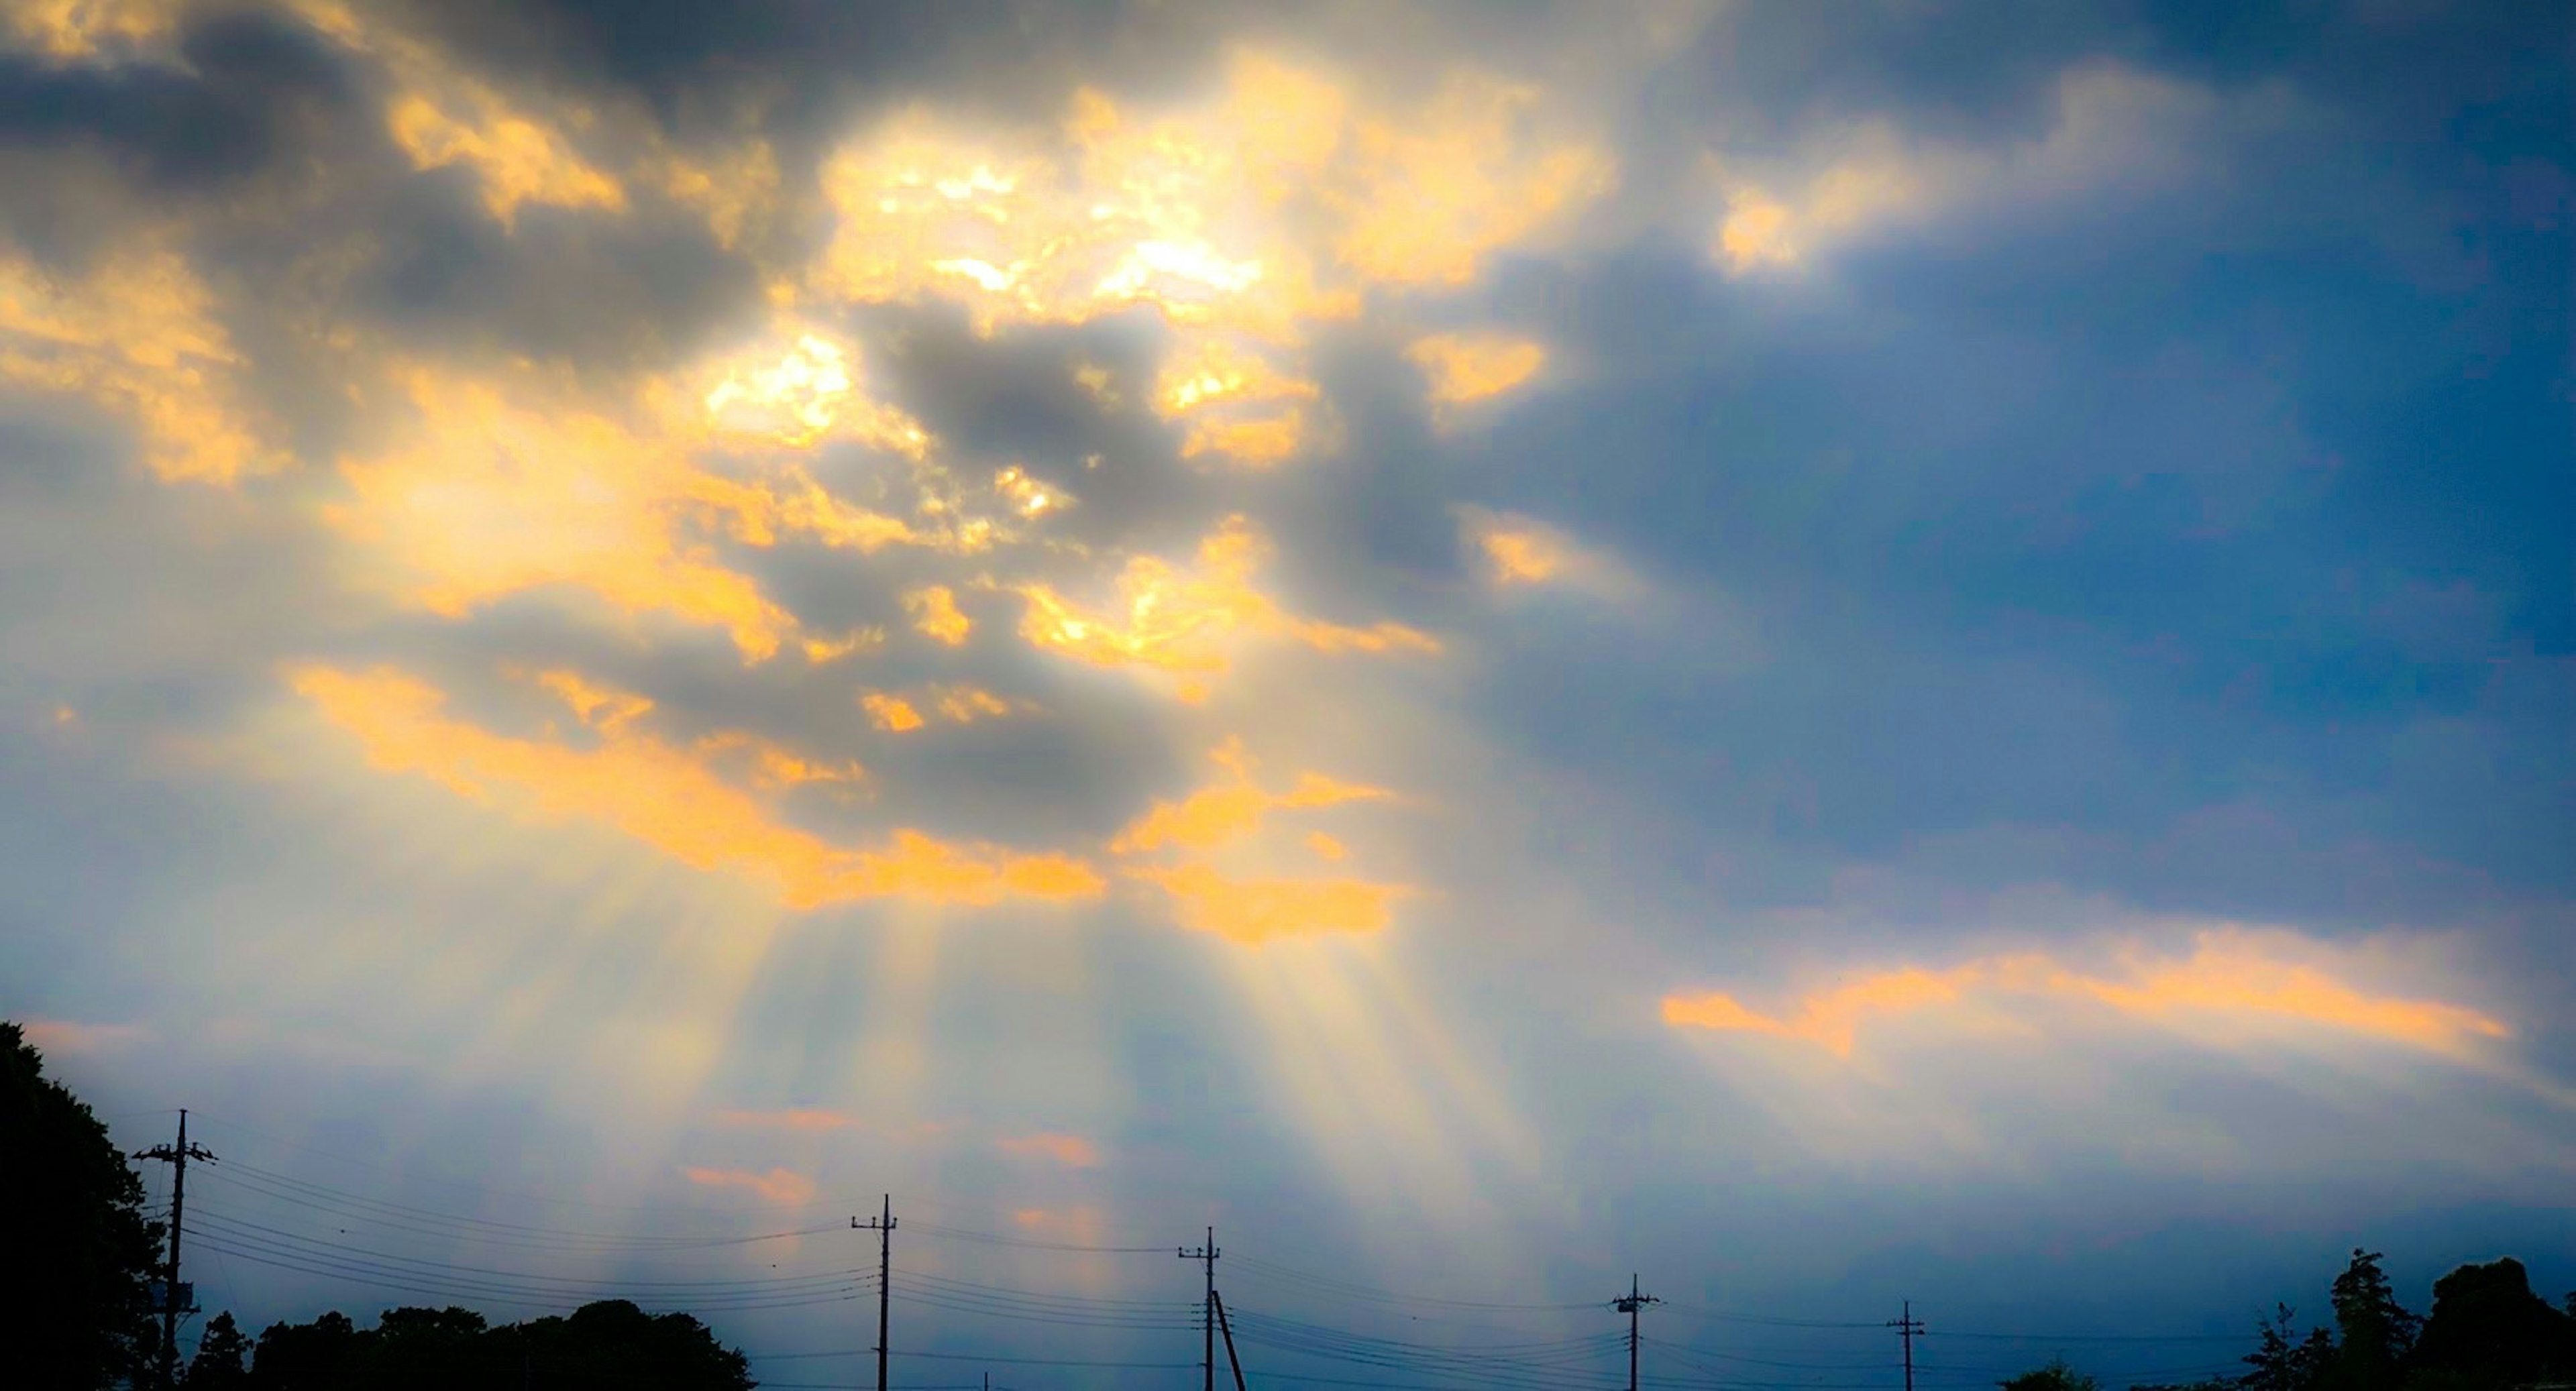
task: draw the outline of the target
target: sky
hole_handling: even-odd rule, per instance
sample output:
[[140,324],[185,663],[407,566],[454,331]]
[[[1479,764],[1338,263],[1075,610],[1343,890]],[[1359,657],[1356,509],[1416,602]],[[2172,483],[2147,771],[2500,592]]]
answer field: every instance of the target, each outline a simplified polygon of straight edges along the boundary
[[2406,1301],[2459,1261],[2519,1255],[2551,1299],[2576,1281],[2576,359],[2569,341],[2575,37],[2553,6],[2342,3],[934,4],[0,0],[0,987],[0,1004],[133,1149],[191,1115],[188,1272],[246,1323],[453,1301],[515,1319],[609,1293],[701,1312],[774,1385],[858,1384],[873,1335],[875,1238],[845,1225],[892,1195],[896,1385],[1188,1385],[1207,1229],[1256,1383],[1605,1386],[1624,1370],[1608,1300],[1643,1280],[1649,1378],[1665,1385],[1895,1387],[1902,1300],[1931,1386],[1974,1386],[2062,1351],[2113,1381],[2225,1368],[2276,1298],[2314,1318],[2351,1248],[2383,1249]]

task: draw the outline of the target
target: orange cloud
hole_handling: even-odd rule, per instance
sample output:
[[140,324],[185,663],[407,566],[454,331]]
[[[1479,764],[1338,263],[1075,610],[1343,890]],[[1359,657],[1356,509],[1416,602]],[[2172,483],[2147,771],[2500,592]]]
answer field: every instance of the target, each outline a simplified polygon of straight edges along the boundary
[[1407,348],[1407,356],[1424,373],[1435,415],[1510,391],[1533,377],[1545,362],[1545,350],[1537,342],[1492,334],[1441,334],[1418,339]]
[[[1439,642],[1418,630],[1388,621],[1358,629],[1289,615],[1249,583],[1267,547],[1241,516],[1229,517],[1200,545],[1195,570],[1184,570],[1153,556],[1132,557],[1115,583],[1120,602],[1109,610],[1085,609],[1040,583],[1018,588],[1027,605],[1020,630],[1026,639],[1044,649],[1100,666],[1137,666],[1198,677],[1226,671],[1232,642],[1243,635],[1284,638],[1323,651],[1437,653]],[[1203,697],[1205,685],[1190,679],[1177,689],[1184,700]]]
[[843,503],[800,474],[789,472],[776,484],[753,483],[701,470],[668,441],[640,435],[606,416],[577,409],[522,404],[490,385],[414,371],[406,383],[418,418],[403,446],[341,465],[349,499],[326,510],[325,519],[386,572],[399,593],[432,612],[455,617],[510,594],[553,587],[581,589],[627,614],[661,613],[725,629],[748,660],[767,658],[796,630],[796,620],[714,552],[711,532],[754,546],[773,545],[781,533],[808,535],[825,545],[869,552],[889,544],[930,544],[903,521]]
[[903,602],[916,630],[938,642],[951,646],[962,645],[971,634],[973,623],[957,606],[953,592],[946,586],[930,585],[905,593]]
[[1614,559],[1585,548],[1556,529],[1528,517],[1471,507],[1458,508],[1464,537],[1481,554],[1488,583],[1499,589],[1541,585],[1571,586],[1599,597],[1617,597],[1634,587],[1628,572]]
[[251,424],[237,378],[243,364],[215,311],[214,297],[184,258],[169,250],[140,246],[112,253],[76,279],[65,280],[6,248],[0,248],[0,381],[82,397],[133,421],[146,465],[165,482],[223,483],[280,466],[284,457],[264,444]]
[[0,6],[0,29],[15,45],[55,62],[96,62],[147,55],[165,57],[181,8],[181,0],[10,0]]
[[2311,964],[2283,959],[2241,933],[2203,932],[2189,958],[2147,962],[2132,957],[2126,977],[2088,975],[2036,954],[1997,956],[1936,972],[1909,968],[1872,976],[1811,996],[1783,1015],[1761,1014],[1723,993],[1668,995],[1661,1004],[1664,1021],[1677,1027],[1762,1033],[1813,1043],[1843,1057],[1855,1052],[1859,1026],[1868,1019],[1964,1002],[1972,996],[2042,995],[2102,1004],[2122,1014],[2181,1028],[2311,1027],[2367,1036],[2447,1055],[2466,1056],[2477,1039],[2508,1037],[2508,1026],[2473,1009],[2437,1001],[2371,994]]
[[28,1042],[50,1053],[63,1054],[98,1052],[153,1040],[156,1034],[140,1024],[98,1024],[56,1020],[30,1019],[21,1022],[24,1035]]
[[1041,1132],[1025,1136],[1003,1138],[997,1143],[1005,1153],[1025,1157],[1041,1157],[1068,1168],[1089,1168],[1098,1166],[1099,1157],[1092,1143],[1079,1135],[1057,1132]]
[[1159,412],[1189,421],[1184,452],[1271,464],[1313,445],[1318,427],[1302,356],[1306,324],[1352,316],[1370,286],[1464,283],[1490,253],[1537,237],[1609,186],[1611,161],[1592,145],[1536,135],[1537,90],[1464,74],[1414,109],[1379,110],[1353,98],[1331,73],[1241,52],[1213,99],[1143,114],[1098,91],[1079,91],[1055,130],[971,133],[916,110],[846,145],[826,166],[822,183],[838,224],[813,280],[819,288],[867,302],[936,296],[963,302],[981,331],[1016,323],[1076,323],[1146,305],[1180,332],[1154,401]]
[[715,1188],[738,1188],[748,1190],[768,1202],[783,1206],[800,1206],[811,1202],[818,1190],[810,1178],[782,1168],[774,1168],[765,1174],[742,1170],[684,1167],[682,1172],[690,1182]]
[[1393,902],[1411,892],[1403,886],[1350,879],[1311,880],[1231,877],[1202,862],[1167,868],[1133,867],[1126,871],[1130,876],[1160,888],[1175,901],[1182,925],[1190,930],[1211,933],[1245,945],[1259,945],[1285,939],[1347,933],[1370,933],[1384,930],[1391,922]]
[[1115,854],[1151,852],[1167,845],[1201,851],[1254,833],[1269,810],[1324,807],[1354,801],[1386,799],[1390,794],[1381,788],[1345,783],[1314,773],[1304,774],[1287,792],[1265,792],[1252,779],[1251,765],[1238,740],[1230,738],[1209,756],[1231,775],[1229,780],[1197,791],[1178,803],[1157,801],[1147,812],[1121,831],[1110,847]]
[[884,847],[858,850],[836,846],[779,819],[766,803],[712,771],[701,752],[668,745],[623,723],[597,728],[595,748],[508,738],[446,716],[443,693],[412,676],[388,669],[354,672],[310,665],[290,672],[292,687],[363,742],[372,765],[385,772],[421,774],[467,798],[502,806],[532,821],[585,820],[607,825],[695,869],[735,873],[765,884],[789,907],[806,909],[837,902],[893,896],[981,906],[1009,898],[1066,899],[1097,895],[1105,884],[1083,861],[1052,854],[1026,855],[987,845],[952,845],[911,830],[896,830]]
[[716,1112],[711,1119],[717,1125],[734,1128],[776,1129],[797,1132],[823,1132],[854,1128],[861,1124],[856,1117],[828,1109],[795,1108],[777,1111],[728,1110]]
[[814,328],[791,327],[776,337],[698,370],[696,378],[703,391],[674,401],[665,409],[682,417],[691,398],[703,406],[703,418],[691,421],[720,435],[753,436],[801,450],[832,438],[851,439],[920,461],[934,443],[924,427],[908,414],[869,399],[861,388],[857,348]]
[[877,729],[887,732],[900,733],[920,729],[925,722],[916,708],[905,699],[885,692],[870,690],[861,693],[860,702]]

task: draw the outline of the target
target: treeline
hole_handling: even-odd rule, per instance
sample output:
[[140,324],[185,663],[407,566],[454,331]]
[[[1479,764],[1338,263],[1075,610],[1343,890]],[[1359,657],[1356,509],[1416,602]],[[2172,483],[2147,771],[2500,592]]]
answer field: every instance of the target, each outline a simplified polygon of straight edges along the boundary
[[[2185,1385],[2137,1387],[2131,1391],[2528,1391],[2532,1388],[2576,1388],[2576,1291],[2554,1307],[2531,1289],[2524,1265],[2512,1258],[2463,1265],[2435,1282],[2429,1315],[2418,1315],[2403,1307],[2381,1268],[2382,1254],[2355,1248],[2347,1268],[2329,1287],[2331,1319],[2299,1332],[2296,1311],[2284,1303],[2258,1322],[2254,1350],[2243,1358],[2248,1372]],[[2001,1384],[2003,1391],[2100,1391],[2095,1379],[2061,1360]]]
[[183,1377],[186,1391],[456,1391],[460,1388],[543,1387],[561,1391],[749,1391],[754,1386],[744,1353],[724,1348],[694,1317],[679,1313],[652,1315],[623,1300],[586,1304],[571,1315],[495,1326],[468,1309],[395,1308],[385,1311],[375,1328],[362,1330],[336,1310],[306,1324],[276,1323],[251,1342],[227,1311],[210,1320]]

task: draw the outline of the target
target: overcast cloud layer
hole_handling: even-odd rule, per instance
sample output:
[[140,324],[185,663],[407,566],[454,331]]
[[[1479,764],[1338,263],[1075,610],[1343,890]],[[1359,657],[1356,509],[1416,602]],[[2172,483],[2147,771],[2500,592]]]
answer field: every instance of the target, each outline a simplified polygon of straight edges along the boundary
[[[203,1298],[254,1325],[366,1300],[527,1305],[396,1280],[360,1288],[269,1227],[373,1253],[595,1281],[647,1278],[637,1234],[826,1228],[894,1193],[902,1273],[1087,1299],[1074,1326],[899,1304],[899,1349],[1187,1363],[1194,1274],[1159,1251],[1218,1227],[1242,1309],[1372,1334],[1462,1338],[1256,1264],[1463,1300],[1582,1305],[1643,1270],[1670,1338],[1741,1351],[1732,1312],[1874,1325],[1905,1296],[1939,1329],[2231,1334],[2365,1244],[2388,1249],[2407,1298],[2456,1260],[2518,1253],[2550,1295],[2576,1281],[2576,856],[2576,357],[2569,352],[2571,34],[2549,5],[1377,5],[0,3],[0,1003],[137,1147],[187,1105],[240,1177],[208,1184]],[[350,1228],[265,1172],[392,1203],[603,1238],[497,1256],[451,1226]],[[709,1317],[759,1354],[865,1346],[860,1305],[774,1299]],[[846,1230],[697,1256],[689,1279],[782,1279],[873,1259]],[[1780,1366],[1714,1363],[1735,1381],[1822,1386],[1877,1374],[1876,1330],[1799,1361],[1775,1327]],[[2238,1348],[2177,1343],[2104,1355],[2106,1375],[2223,1366]],[[1599,1311],[1526,1309],[1499,1320],[1537,1340],[1606,1332]],[[1935,1379],[1970,1384],[2038,1342],[1932,1354]],[[1024,1367],[1014,1385],[1139,1385],[1139,1370]]]

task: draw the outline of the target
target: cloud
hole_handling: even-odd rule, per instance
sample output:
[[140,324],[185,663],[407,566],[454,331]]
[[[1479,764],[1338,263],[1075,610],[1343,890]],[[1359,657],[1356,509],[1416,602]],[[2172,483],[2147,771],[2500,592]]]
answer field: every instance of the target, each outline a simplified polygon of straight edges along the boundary
[[412,419],[397,427],[400,444],[341,466],[350,497],[324,514],[380,582],[429,612],[457,618],[507,595],[555,587],[578,589],[627,614],[660,613],[726,630],[748,661],[766,659],[799,629],[795,618],[713,549],[716,534],[753,547],[773,545],[783,533],[866,554],[888,545],[936,543],[904,521],[843,502],[793,468],[766,483],[741,481],[695,465],[675,443],[568,404],[513,399],[494,385],[418,370],[407,383]]
[[970,684],[931,684],[912,696],[874,690],[863,691],[858,699],[876,729],[891,733],[911,732],[927,726],[926,710],[951,724],[967,724],[1024,713],[1033,708],[1027,702],[1011,700]]
[[1758,1013],[1722,992],[1669,994],[1662,1003],[1663,1020],[1674,1027],[1725,1032],[1753,1032],[1806,1042],[1847,1058],[1855,1052],[1863,1023],[1973,1002],[1984,1008],[2005,1008],[2014,997],[2042,996],[2105,1007],[2114,1013],[2200,1036],[2252,1041],[2301,1030],[2360,1035],[2450,1057],[2471,1057],[2480,1041],[2509,1037],[2508,1026],[2467,1006],[2371,992],[2331,975],[2312,949],[2285,957],[2282,945],[2235,932],[2207,931],[2197,935],[2191,955],[2180,960],[2151,958],[2134,947],[2124,953],[2126,971],[2117,975],[2090,975],[2037,952],[1989,957],[1940,970],[1904,968],[1871,975],[1813,994],[1779,1015]]
[[797,1132],[823,1132],[857,1128],[861,1123],[857,1117],[842,1112],[816,1108],[795,1108],[775,1111],[724,1110],[716,1112],[711,1118],[716,1125],[730,1128],[773,1129]]
[[1104,882],[1084,861],[1064,855],[1019,853],[991,846],[950,844],[909,829],[896,829],[886,845],[868,850],[837,846],[787,823],[755,794],[719,776],[702,754],[617,725],[598,728],[595,747],[505,737],[445,715],[445,693],[410,675],[386,667],[356,672],[310,665],[291,672],[290,683],[332,722],[359,738],[372,765],[382,771],[423,775],[469,799],[501,805],[523,818],[542,821],[583,820],[606,824],[694,869],[735,873],[765,884],[790,908],[892,896],[983,906],[1010,898],[1079,899],[1100,893]]
[[1017,591],[1026,603],[1020,632],[1041,649],[1104,667],[1136,666],[1182,676],[1173,693],[1187,702],[1205,699],[1208,679],[1225,671],[1239,636],[1277,637],[1325,652],[1438,653],[1438,640],[1413,628],[1386,620],[1363,629],[1303,618],[1285,612],[1249,582],[1267,552],[1266,543],[1245,518],[1233,515],[1200,543],[1195,569],[1185,570],[1155,556],[1133,556],[1117,578],[1118,608],[1086,608],[1044,584],[1023,584]]
[[1252,765],[1239,739],[1228,739],[1208,756],[1230,776],[1224,782],[1196,791],[1180,802],[1156,802],[1146,813],[1121,831],[1111,844],[1113,852],[1123,854],[1150,852],[1169,846],[1192,850],[1205,850],[1255,833],[1269,811],[1327,807],[1348,802],[1386,799],[1391,795],[1382,789],[1343,782],[1319,774],[1305,773],[1286,792],[1266,792],[1253,781]]
[[1633,594],[1633,576],[1613,558],[1583,546],[1554,527],[1525,516],[1464,505],[1457,509],[1463,536],[1480,556],[1487,583],[1499,590],[1544,586],[1569,588],[1609,599]]
[[1406,355],[1423,373],[1436,420],[1454,419],[1460,407],[1510,392],[1535,377],[1546,361],[1545,347],[1535,341],[1497,334],[1436,334],[1417,339],[1406,348]]
[[742,1170],[684,1166],[682,1173],[690,1182],[708,1187],[744,1189],[769,1203],[781,1206],[803,1206],[811,1203],[818,1190],[812,1178],[781,1168],[774,1168],[765,1173]]
[[1127,875],[1159,888],[1174,901],[1182,927],[1250,946],[1317,936],[1378,933],[1390,926],[1394,902],[1414,892],[1405,886],[1350,878],[1304,879],[1231,876],[1206,863],[1189,863],[1168,867],[1143,866],[1126,868]]
[[58,1054],[98,1053],[152,1041],[157,1037],[149,1027],[133,1023],[107,1024],[57,1020],[29,1019],[20,1022],[27,1041],[48,1052]]
[[972,622],[957,606],[953,592],[944,585],[931,585],[905,593],[904,606],[911,615],[915,630],[944,645],[961,646],[972,632]]
[[1101,1162],[1098,1151],[1091,1141],[1079,1135],[1060,1132],[1039,1132],[1022,1136],[1006,1137],[997,1142],[1003,1152],[1016,1156],[1042,1158],[1066,1168],[1094,1168]]
[[1271,466],[1330,439],[1302,360],[1308,325],[1351,318],[1370,286],[1464,285],[1493,251],[1534,241],[1611,186],[1616,161],[1582,138],[1543,133],[1541,90],[1480,73],[1457,73],[1412,110],[1379,109],[1350,91],[1337,74],[1248,50],[1234,56],[1215,95],[1162,112],[1141,112],[1096,89],[1080,90],[1054,130],[976,128],[925,109],[910,110],[838,150],[822,174],[837,226],[810,283],[819,292],[872,303],[937,297],[964,303],[984,333],[1006,324],[1071,324],[1146,306],[1176,330],[1154,406],[1186,427],[1183,453]]
[[0,381],[76,395],[134,419],[147,467],[166,481],[222,484],[278,466],[282,458],[254,429],[240,381],[245,365],[226,329],[213,313],[214,297],[182,256],[167,247],[139,243],[114,249],[76,278],[67,281],[0,245]]
[[1725,207],[1710,249],[1727,271],[1738,275],[1806,266],[1842,246],[1948,217],[1994,217],[2034,205],[2061,204],[2114,189],[2127,199],[2180,188],[2205,174],[2211,149],[2225,138],[2242,140],[2295,119],[2295,102],[2277,85],[2228,95],[2190,81],[2105,61],[2069,67],[2055,81],[2051,124],[2039,141],[2001,149],[1914,135],[1897,121],[1870,117],[1809,138],[1804,160],[1766,172],[1735,161],[1712,161]]

